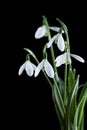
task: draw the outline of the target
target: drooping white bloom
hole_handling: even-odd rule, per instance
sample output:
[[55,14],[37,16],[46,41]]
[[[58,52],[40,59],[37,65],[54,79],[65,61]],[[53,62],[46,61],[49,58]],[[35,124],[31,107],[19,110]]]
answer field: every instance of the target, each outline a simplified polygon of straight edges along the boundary
[[35,38],[38,39],[43,37],[43,35],[44,37],[47,32],[46,26],[44,25],[40,26],[42,27],[37,28],[36,32],[35,33]]
[[47,59],[43,59],[38,65],[35,71],[35,77],[38,76],[38,75],[43,67],[46,73],[50,78],[54,78],[54,72],[53,68],[50,63],[49,63]]
[[65,53],[57,57],[55,61],[56,63],[56,67],[58,67],[62,65],[62,64],[69,63],[70,65],[71,61],[71,57],[72,57],[79,61],[83,63],[85,62],[83,58],[77,55],[68,53]]
[[28,76],[32,76],[36,68],[36,66],[28,60],[20,66],[18,73],[18,75],[21,75],[24,70],[25,70]]
[[53,43],[55,42],[56,43],[58,48],[59,48],[60,51],[64,51],[65,49],[65,44],[64,39],[62,35],[63,32],[64,34],[64,30],[61,30],[61,34],[60,32],[60,28],[55,26],[51,26],[53,27],[49,27],[50,29],[58,33],[59,34],[54,35],[51,39],[47,44],[47,48],[50,48]]
[[64,51],[65,47],[65,43],[63,37],[61,33],[57,33],[59,34],[54,35],[51,39],[47,44],[47,48],[50,48],[54,41],[55,42],[56,42],[58,47],[60,51]]
[[56,67],[62,66],[61,65],[66,63],[67,62],[71,63],[71,59],[69,53],[65,53],[57,57],[55,61],[56,63]]

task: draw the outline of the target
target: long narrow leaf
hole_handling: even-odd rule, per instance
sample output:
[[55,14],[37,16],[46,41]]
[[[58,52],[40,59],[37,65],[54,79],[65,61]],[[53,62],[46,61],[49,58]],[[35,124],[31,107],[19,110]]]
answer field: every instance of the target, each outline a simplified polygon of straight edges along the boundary
[[78,87],[79,83],[79,76],[78,74],[75,85],[73,87],[70,100],[70,105],[71,105],[73,98]]
[[79,102],[85,94],[86,93],[87,95],[87,81],[83,86],[81,93],[79,97],[79,101],[78,99]]
[[86,92],[82,99],[82,103],[79,108],[78,123],[78,128],[82,127],[81,126],[81,123],[84,110],[85,105],[87,101],[87,94]]
[[62,117],[64,118],[64,114],[63,110],[60,99],[58,90],[54,85],[54,94],[56,102],[57,105],[60,111]]
[[60,92],[59,87],[57,84],[55,78],[54,80],[54,85],[58,98],[60,102],[61,108],[63,112],[64,114],[65,112],[65,108],[62,96]]
[[74,83],[75,79],[75,77],[73,72],[70,68],[68,74],[68,90],[67,88],[68,94],[70,93]]
[[79,103],[76,110],[74,118],[74,124],[73,122],[74,126],[74,130],[77,126],[78,130],[79,130],[81,126],[81,122],[83,118],[83,113],[85,104],[87,99],[87,95],[84,95],[84,96]]
[[58,105],[56,101],[54,90],[54,88],[52,88],[52,97],[54,105],[58,119],[62,127],[63,123],[62,125],[63,122],[63,119],[60,114],[60,111]]
[[66,125],[68,126],[66,126],[68,130],[70,130],[70,127],[71,123],[70,125],[71,121],[70,118],[71,120],[71,108],[72,102],[77,91],[78,86],[79,82],[79,75],[78,75],[74,85],[73,86],[73,87],[70,94],[68,98],[69,99],[67,105],[65,118],[66,120]]
[[64,82],[59,76],[59,80],[57,84],[58,84],[60,92],[62,97],[64,96]]

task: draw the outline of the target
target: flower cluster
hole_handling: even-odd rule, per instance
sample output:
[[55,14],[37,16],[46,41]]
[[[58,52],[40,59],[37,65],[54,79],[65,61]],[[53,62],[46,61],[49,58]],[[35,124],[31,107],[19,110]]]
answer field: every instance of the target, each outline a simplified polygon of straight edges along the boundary
[[[21,65],[19,69],[18,73],[20,76],[25,69],[27,75],[31,77],[32,76],[36,77],[40,74],[41,69],[52,90],[52,97],[54,105],[56,112],[61,128],[61,130],[84,130],[84,108],[87,101],[87,81],[85,84],[79,85],[79,75],[76,74],[76,70],[72,68],[72,59],[70,58],[73,58],[80,62],[84,63],[85,62],[83,58],[78,55],[71,53],[70,46],[68,30],[66,25],[59,19],[57,19],[57,20],[61,26],[62,27],[50,26],[49,25],[47,19],[44,15],[43,18],[43,22],[41,26],[37,28],[36,32],[35,33],[35,38],[38,39],[45,37],[47,37],[48,41],[46,43],[43,48],[43,57],[40,63],[36,56],[30,49],[26,48],[23,49],[28,52],[27,56],[26,57],[26,61]],[[64,64],[65,68],[63,68],[64,72],[64,79],[61,79],[57,67],[59,67]],[[55,52],[54,47],[56,44],[57,48],[62,54],[60,55],[55,56]],[[52,61],[50,62],[48,55],[48,49],[50,49],[50,54]],[[80,87],[83,87],[82,90],[77,99],[78,91]],[[31,57],[35,60],[36,64],[32,63],[30,57]],[[54,32],[55,35],[51,36],[51,31],[55,31]]]
[[[52,66],[49,62],[47,58],[43,59],[41,59],[43,60],[39,63],[37,67],[32,62],[31,64],[30,60],[25,61],[25,63],[20,67],[19,72],[19,74],[20,76],[25,68],[25,70],[28,76],[32,76],[34,74],[35,77],[37,77],[40,71],[44,68],[44,69],[46,73],[50,78],[54,78],[54,70]],[[51,47],[53,43],[56,43],[58,48],[61,52],[65,51],[66,42],[65,41],[63,37],[64,31],[64,30],[58,27],[57,27],[51,26],[53,27],[49,27],[49,29],[54,31],[58,34],[55,35],[51,38],[50,39],[46,46],[46,48],[50,48]],[[57,57],[55,60],[56,67],[58,67],[62,65],[63,64],[67,64],[65,63],[71,64],[71,57],[72,57],[81,62],[84,63],[84,59],[81,57],[77,55],[73,54],[72,54],[69,52],[64,52],[64,53],[58,56]],[[35,33],[35,38],[38,39],[39,39],[46,36],[49,33],[47,27],[46,29],[46,25],[43,25],[39,27],[38,28]],[[35,70],[35,75],[34,73]]]

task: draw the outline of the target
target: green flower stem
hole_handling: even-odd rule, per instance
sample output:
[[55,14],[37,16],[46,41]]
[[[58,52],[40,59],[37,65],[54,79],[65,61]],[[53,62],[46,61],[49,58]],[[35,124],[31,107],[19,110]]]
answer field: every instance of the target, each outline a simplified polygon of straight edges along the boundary
[[[67,75],[68,71],[67,67],[67,63],[66,62],[65,67],[64,80],[64,104],[66,104],[67,92],[67,84],[68,76]],[[66,45],[65,52],[70,53],[70,47],[69,38],[68,31],[67,28],[65,32],[66,38],[66,42],[67,40]],[[69,69],[72,69],[71,63],[69,63]]]
[[[53,46],[51,46],[50,49],[52,60],[53,65],[55,74],[56,81],[58,81],[59,77],[58,79],[58,74],[55,62],[55,58]],[[50,32],[49,31],[48,40],[52,39],[51,38]]]
[[[52,60],[54,71],[56,75],[54,76],[56,76],[56,80],[58,80],[58,74],[57,69],[55,63],[55,58],[53,46],[51,46],[50,49]],[[52,40],[51,39],[51,36],[48,22],[46,17],[44,15],[43,18],[43,23],[46,27],[48,31],[47,37],[48,35],[48,41]]]
[[[67,40],[66,44],[67,48],[66,46],[66,52],[69,52],[70,54],[70,44],[69,40],[68,29],[66,33],[65,32],[66,36],[66,42]],[[72,69],[72,64],[70,62],[69,67],[69,69],[73,70]]]
[[[51,45],[50,49],[52,60],[53,65],[55,73],[56,73],[57,78],[58,80],[58,74],[55,62],[55,56],[54,52],[53,45]],[[52,40],[51,39],[51,37],[50,30],[47,31],[49,31],[48,34],[48,41]]]
[[[67,86],[67,70],[68,72],[67,67],[67,63],[65,63],[65,67],[64,76],[64,103],[66,106],[66,100],[67,96],[66,98],[67,94],[66,96],[67,92],[67,88],[66,90]],[[65,52],[69,52],[70,51],[69,46],[69,41],[67,33],[64,34],[66,34],[66,38],[67,40],[66,45]]]
[[53,85],[48,77],[44,71],[42,70],[43,73],[50,86],[52,89]]
[[65,68],[64,81],[64,103],[66,106],[66,97],[67,99],[66,95],[67,97],[66,93],[67,83],[67,63],[65,64]]

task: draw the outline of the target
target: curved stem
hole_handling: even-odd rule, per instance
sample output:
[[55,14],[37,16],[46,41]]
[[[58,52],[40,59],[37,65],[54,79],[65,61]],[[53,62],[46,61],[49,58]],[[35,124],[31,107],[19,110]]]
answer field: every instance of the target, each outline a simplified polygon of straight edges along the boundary
[[53,87],[53,86],[50,80],[44,71],[42,70],[43,73],[45,77],[51,88]]
[[[26,51],[33,57],[37,64],[39,64],[39,61],[36,56],[30,49],[26,48],[23,49]],[[51,88],[52,88],[53,85],[52,84],[50,80],[44,71],[43,69],[42,71],[43,73]]]

